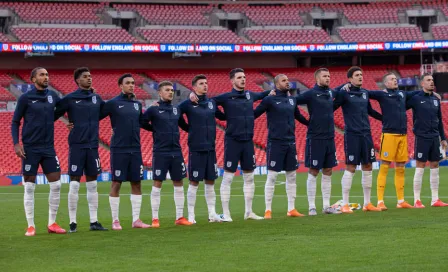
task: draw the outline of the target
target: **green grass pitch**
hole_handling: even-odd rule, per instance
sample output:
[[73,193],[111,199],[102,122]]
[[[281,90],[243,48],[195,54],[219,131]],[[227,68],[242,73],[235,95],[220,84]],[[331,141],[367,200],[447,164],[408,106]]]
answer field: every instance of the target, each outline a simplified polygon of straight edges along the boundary
[[[159,229],[131,229],[130,184],[123,184],[120,208],[120,219],[123,227],[123,231],[93,232],[88,231],[88,211],[85,186],[81,185],[78,212],[78,233],[63,235],[50,235],[45,232],[48,215],[48,186],[37,186],[35,212],[37,233],[35,237],[24,237],[26,222],[23,209],[23,187],[0,187],[0,259],[1,271],[228,271],[447,271],[448,265],[446,246],[448,242],[448,208],[430,208],[429,170],[425,170],[422,194],[422,200],[427,209],[399,210],[395,208],[396,200],[393,179],[393,170],[389,172],[386,194],[386,204],[390,210],[379,213],[365,213],[358,211],[350,215],[319,215],[314,217],[286,218],[287,204],[284,185],[285,177],[280,174],[273,203],[273,219],[269,221],[243,221],[244,203],[241,177],[235,178],[232,188],[231,208],[233,223],[208,223],[203,184],[199,188],[196,209],[197,226],[174,226],[175,213],[172,186],[169,181],[164,184],[162,192]],[[111,228],[111,218],[108,200],[109,183],[99,183],[99,219],[106,227]],[[306,174],[297,174],[298,194],[296,206],[300,212],[307,212],[308,205],[306,195]],[[264,186],[265,176],[256,176],[256,196],[254,200],[254,211],[260,215],[264,215]],[[68,229],[69,222],[67,204],[68,185],[63,185],[57,223]],[[150,197],[151,181],[143,181],[144,194],[141,217],[144,222],[151,223]],[[351,192],[351,202],[362,202],[361,173],[356,173]],[[448,201],[448,168],[441,168],[439,193],[442,200]],[[341,198],[340,180],[343,172],[336,172],[332,179],[332,204]],[[413,202],[412,182],[414,169],[407,169],[405,194],[408,201]],[[373,197],[371,202],[376,203],[376,177],[378,172],[374,171]],[[317,205],[320,213],[322,201],[318,178]],[[219,181],[215,188],[217,193],[217,212],[221,211],[219,192]]]

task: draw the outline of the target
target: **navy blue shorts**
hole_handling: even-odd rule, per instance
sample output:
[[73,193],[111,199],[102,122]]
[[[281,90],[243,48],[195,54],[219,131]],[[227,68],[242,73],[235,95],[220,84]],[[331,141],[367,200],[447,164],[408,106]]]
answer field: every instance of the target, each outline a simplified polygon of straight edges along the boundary
[[337,165],[336,152],[335,144],[334,139],[311,139],[307,138],[306,142],[305,157],[305,167],[315,169],[332,168]]
[[287,144],[289,143],[268,142],[267,147],[267,164],[268,170],[279,172],[283,170],[286,171],[292,171],[298,168],[297,156],[296,145],[295,143]]
[[374,148],[373,141],[371,135],[354,135],[349,133],[345,133],[344,138],[344,148],[346,160],[346,164],[355,165],[364,164],[369,164],[376,161]]
[[84,174],[87,176],[96,176],[101,173],[101,164],[99,156],[98,149],[96,148],[84,148],[70,147],[69,156],[69,176],[81,176]]
[[176,181],[180,181],[187,176],[186,175],[187,170],[184,161],[184,159],[181,153],[174,154],[158,153],[153,153],[153,180],[162,181],[166,180],[167,173],[170,173],[171,180]]
[[256,163],[254,149],[253,140],[245,141],[237,141],[233,139],[229,138],[225,138],[225,150],[224,154],[225,168],[226,171],[235,172],[238,166],[238,162],[240,162],[241,169],[247,171],[253,171],[256,167]]
[[213,181],[217,179],[218,175],[218,172],[216,158],[216,151],[190,151],[189,156],[188,172],[189,180],[198,182],[204,180],[209,180]]
[[22,172],[24,176],[36,176],[38,171],[39,166],[40,164],[45,175],[47,174],[61,171],[60,167],[60,163],[55,151],[54,148],[42,149],[38,149],[28,148],[24,148],[26,158],[22,160]]
[[110,156],[112,175],[112,181],[123,181],[140,182],[143,178],[143,165],[142,156],[141,152],[117,153],[111,152]]
[[428,162],[426,161],[435,162],[439,162],[443,157],[442,153],[440,151],[440,142],[439,137],[429,138],[424,138],[416,136],[415,139],[415,150],[414,159],[421,162]]

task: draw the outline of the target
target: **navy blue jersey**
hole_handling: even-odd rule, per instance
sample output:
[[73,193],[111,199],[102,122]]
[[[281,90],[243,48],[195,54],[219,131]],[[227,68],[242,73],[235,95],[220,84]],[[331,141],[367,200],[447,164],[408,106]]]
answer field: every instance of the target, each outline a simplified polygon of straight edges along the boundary
[[341,89],[341,86],[335,89],[335,111],[341,104],[345,125],[345,132],[356,135],[370,135],[371,133],[370,123],[368,118],[368,114],[369,115],[378,120],[382,121],[382,117],[381,114],[374,110],[371,105],[369,101],[369,92],[365,89],[353,86],[350,87],[350,92]]
[[216,122],[215,117],[221,120],[225,119],[224,115],[218,108],[215,101],[213,99],[209,99],[205,94],[201,96],[198,96],[199,100],[198,103],[193,103],[188,99],[182,102],[179,106],[181,118],[183,118],[184,113],[187,117],[188,123],[188,144],[190,151],[215,151],[216,129]]
[[232,89],[233,91],[214,97],[216,104],[223,107],[226,120],[227,120],[227,124],[225,136],[233,139],[237,141],[245,141],[252,140],[254,133],[254,113],[253,106],[254,102],[260,100],[269,95],[270,91],[267,91],[259,93],[248,91],[239,91]]
[[15,144],[19,143],[19,133],[20,123],[23,117],[24,121],[22,131],[22,140],[24,147],[35,148],[54,148],[54,110],[60,100],[57,94],[53,91],[46,89],[42,91],[33,87],[31,90],[21,95],[17,103],[12,122],[11,131],[14,145]]
[[153,152],[155,153],[159,152],[170,153],[178,153],[181,151],[179,126],[183,126],[183,129],[188,130],[184,120],[181,116],[179,108],[171,104],[171,102],[158,101],[159,105],[148,108],[144,114],[144,122],[152,124],[153,132]]
[[75,124],[69,135],[69,145],[72,146],[82,148],[98,148],[99,128],[99,124],[101,109],[105,102],[101,98],[98,94],[96,94],[89,90],[76,89],[77,90],[65,96],[60,102],[56,108],[55,113],[55,118],[56,120],[62,116],[67,112],[68,114],[69,122]]
[[440,100],[431,93],[431,94],[422,91],[407,101],[407,109],[412,108],[413,114],[413,125],[414,123],[413,131],[416,136],[423,138],[434,138],[440,136],[442,140],[446,140],[444,130],[442,119],[441,107]]
[[333,92],[330,88],[326,87],[321,87],[316,84],[313,88],[301,94],[296,97],[297,104],[305,104],[307,105],[310,116],[309,124],[307,134],[307,138],[318,139],[330,139],[334,138],[334,113],[333,115],[334,105],[333,99],[334,95]]
[[268,96],[264,98],[260,104],[255,110],[254,116],[257,118],[267,111],[268,139],[268,141],[280,142],[286,144],[295,142],[295,118],[299,118],[299,121],[307,125],[308,121],[302,116],[298,110],[295,97],[289,96],[288,97],[287,92],[283,92],[279,90],[276,90],[276,96]]
[[100,120],[108,116],[110,117],[113,133],[110,147],[112,152],[117,153],[141,152],[140,137],[140,129],[141,127],[147,130],[151,130],[151,126],[143,123],[142,105],[139,101],[135,100],[135,96],[122,93],[121,94],[105,103],[102,109]]
[[407,134],[407,126],[406,105],[406,101],[410,99],[414,95],[418,93],[418,91],[414,92],[406,92],[398,90],[388,89],[387,88],[387,92],[381,91],[369,91],[370,98],[378,101],[380,105],[382,111],[383,121],[383,126],[382,133],[399,134]]

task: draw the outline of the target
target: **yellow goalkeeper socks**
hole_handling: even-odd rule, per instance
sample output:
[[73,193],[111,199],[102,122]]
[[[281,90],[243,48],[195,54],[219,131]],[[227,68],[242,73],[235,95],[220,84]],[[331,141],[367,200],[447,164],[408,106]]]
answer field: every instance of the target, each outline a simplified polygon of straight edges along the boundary
[[389,169],[389,165],[385,164],[381,164],[380,167],[379,173],[377,179],[377,194],[378,202],[383,202],[384,200],[384,194],[386,182],[387,174]]
[[400,203],[404,201],[404,193],[405,175],[405,168],[403,167],[396,167],[395,170],[395,185],[398,202]]

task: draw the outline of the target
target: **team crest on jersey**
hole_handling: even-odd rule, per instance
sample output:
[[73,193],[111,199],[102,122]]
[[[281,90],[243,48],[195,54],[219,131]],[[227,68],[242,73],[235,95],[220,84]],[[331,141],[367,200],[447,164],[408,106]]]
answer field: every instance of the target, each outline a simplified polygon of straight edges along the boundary
[[77,165],[71,165],[71,169],[74,173],[77,169]]
[[121,170],[115,170],[115,176],[118,177],[121,175]]
[[270,164],[271,167],[274,167],[276,165],[276,161],[271,161]]
[[403,99],[404,97],[404,96],[402,92],[398,92],[398,96],[399,94]]
[[363,99],[367,99],[366,94],[364,92],[362,95]]
[[139,107],[138,103],[134,103],[134,107],[136,111],[137,110],[138,112],[139,108]]
[[198,177],[198,171],[193,171],[193,177],[196,177],[194,178]]
[[318,160],[313,160],[312,163],[314,166],[317,166],[318,162]]
[[232,166],[232,162],[231,161],[227,161],[226,165],[227,167],[231,167]]
[[47,97],[48,101],[50,104],[53,103],[53,99],[51,95],[50,95],[48,96]]
[[437,100],[433,100],[434,106],[438,107],[436,106],[438,106],[438,101]]
[[383,156],[384,154],[384,157],[388,157],[388,152],[384,152]]
[[250,93],[248,92],[246,92],[246,96],[247,100],[250,100]]
[[173,114],[176,115],[177,115],[177,108],[174,107],[173,110]]
[[418,158],[422,158],[422,153],[418,153],[417,156]]
[[93,96],[92,99],[92,103],[95,104],[97,103],[97,99],[96,96]]
[[349,155],[349,160],[352,161],[354,160],[354,155]]
[[31,167],[31,165],[27,164],[25,166],[25,171],[30,171]]
[[294,105],[293,99],[289,99],[289,103],[292,105]]
[[213,103],[212,102],[208,102],[208,107],[209,109],[213,109]]
[[155,175],[158,176],[161,174],[161,170],[155,170]]

